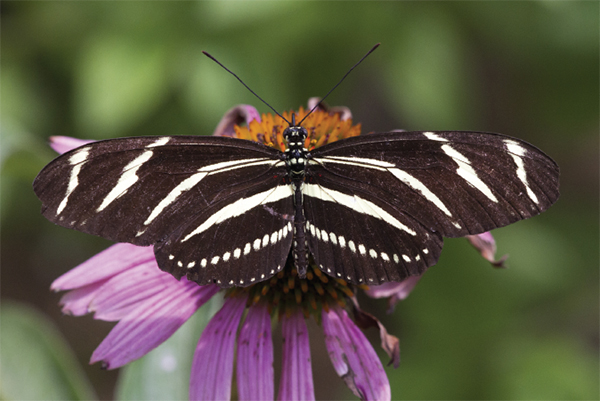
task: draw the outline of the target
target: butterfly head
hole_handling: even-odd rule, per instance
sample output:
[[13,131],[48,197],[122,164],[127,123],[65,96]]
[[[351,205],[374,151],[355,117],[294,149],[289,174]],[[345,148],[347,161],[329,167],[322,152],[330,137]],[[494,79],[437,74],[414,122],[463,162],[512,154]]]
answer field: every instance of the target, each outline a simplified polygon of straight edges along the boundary
[[286,151],[292,152],[297,151],[305,152],[307,151],[304,146],[305,141],[308,135],[307,130],[301,126],[296,124],[295,114],[293,112],[292,116],[292,120],[289,124],[289,127],[284,130],[283,135],[284,138],[287,143],[288,148]]
[[300,148],[304,148],[304,143],[308,135],[307,130],[300,126],[290,126],[283,131],[283,136],[287,143],[290,148],[297,146]]

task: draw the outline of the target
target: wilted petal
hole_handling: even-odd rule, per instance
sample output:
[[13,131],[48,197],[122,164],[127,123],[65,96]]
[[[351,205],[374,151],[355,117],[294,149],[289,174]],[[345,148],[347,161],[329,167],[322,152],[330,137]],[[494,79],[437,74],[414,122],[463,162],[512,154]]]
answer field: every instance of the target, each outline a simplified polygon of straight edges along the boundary
[[68,290],[78,288],[100,281],[105,280],[118,273],[144,263],[155,260],[152,247],[141,247],[130,244],[120,243],[112,246],[103,251],[59,277],[51,284],[51,289],[55,291]]
[[100,288],[104,285],[107,280],[106,279],[68,292],[60,299],[60,305],[63,305],[62,311],[63,313],[75,316],[81,316],[90,313],[89,306],[92,301],[97,295]]
[[114,276],[105,283],[91,302],[88,308],[90,312],[95,312],[95,319],[110,321],[118,320],[124,317],[139,306],[140,302],[144,302],[148,298],[160,292],[168,291],[172,288],[176,287],[190,285],[185,280],[179,281],[170,274],[160,270],[154,260],[131,268],[119,274]]
[[223,306],[211,320],[204,330],[195,351],[191,372],[190,389],[190,400],[230,400],[236,332],[245,307],[246,297],[230,297],[225,302]]
[[50,145],[57,153],[62,154],[66,152],[88,143],[95,141],[91,140],[83,140],[75,138],[64,136],[53,136],[49,138],[50,142]]
[[274,400],[273,347],[271,333],[271,319],[266,305],[259,304],[250,307],[238,338],[237,361],[237,379],[238,399],[243,400]]
[[359,305],[355,296],[351,298],[353,308],[353,312],[356,324],[363,329],[374,327],[378,328],[381,342],[381,346],[391,359],[388,365],[392,365],[396,368],[399,368],[400,358],[400,343],[398,338],[388,333],[384,325],[374,316],[362,310]]
[[168,289],[140,303],[138,307],[120,321],[93,353],[90,363],[103,361],[106,368],[111,369],[116,368],[141,357],[159,345],[172,335],[193,313],[220,289],[216,286],[199,286],[195,283],[180,282]]
[[405,299],[410,293],[423,275],[418,276],[412,276],[400,282],[390,282],[375,286],[370,286],[368,290],[365,290],[366,294],[374,298],[388,298],[388,313],[392,312],[397,302]]
[[213,133],[213,136],[235,136],[234,125],[239,125],[243,123],[248,124],[252,121],[255,120],[259,122],[261,121],[260,115],[256,109],[249,105],[239,105],[228,110],[222,118],[217,127]]
[[352,321],[348,316],[345,310],[335,307],[327,311],[323,310],[322,314],[326,345],[332,362],[336,371],[344,380],[354,394],[364,400],[391,400],[391,391],[387,377],[380,361],[371,345],[362,332]]
[[[343,121],[347,120],[352,119],[352,114],[349,108],[344,106],[336,106],[330,107],[325,103],[321,103],[317,109],[317,110],[321,110],[340,115],[340,120]],[[312,110],[320,102],[321,98],[319,97],[311,97],[308,101],[307,106],[308,110]]]
[[309,342],[308,331],[305,323],[304,316],[301,311],[294,311],[289,318],[284,315],[281,320],[283,341],[282,372],[280,385],[279,389],[278,400],[284,401],[305,400],[315,400],[312,372]]
[[487,232],[479,234],[466,236],[467,240],[480,252],[481,256],[488,260],[494,267],[501,268],[505,268],[504,263],[508,256],[509,255],[505,255],[498,260],[495,259],[496,247],[495,240],[490,232]]

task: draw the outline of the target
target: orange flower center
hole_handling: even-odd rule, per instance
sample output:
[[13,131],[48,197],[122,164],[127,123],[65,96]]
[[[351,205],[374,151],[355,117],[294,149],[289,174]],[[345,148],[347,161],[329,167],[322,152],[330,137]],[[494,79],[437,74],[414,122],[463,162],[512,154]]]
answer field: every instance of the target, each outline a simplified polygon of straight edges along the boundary
[[[342,139],[360,135],[361,131],[361,124],[352,125],[352,119],[341,120],[339,113],[332,113],[320,110],[316,110],[306,118],[302,125],[308,132],[308,135],[305,146],[309,151],[317,147]],[[255,141],[284,151],[286,147],[283,137],[283,131],[288,127],[288,123],[283,120],[280,116],[269,114],[262,114],[261,118],[261,122],[254,120],[247,126],[234,126],[235,133],[238,138]],[[296,114],[296,121],[301,121],[306,115],[308,111],[301,106],[297,112],[289,111],[282,114],[290,122],[292,118],[292,113]]]

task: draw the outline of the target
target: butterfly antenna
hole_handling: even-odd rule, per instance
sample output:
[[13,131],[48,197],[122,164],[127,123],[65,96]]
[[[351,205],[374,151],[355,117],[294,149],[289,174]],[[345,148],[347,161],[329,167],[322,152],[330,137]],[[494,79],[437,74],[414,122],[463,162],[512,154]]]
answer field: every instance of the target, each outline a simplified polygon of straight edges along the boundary
[[211,59],[232,75],[243,85],[255,96],[262,102],[270,108],[273,112],[279,116],[291,126],[293,125],[284,117],[278,112],[270,105],[245,84],[238,76],[226,67],[214,57],[205,51],[202,51],[202,53]]
[[325,99],[339,86],[350,73],[356,67],[380,45],[380,43],[378,43],[370,49],[355,65],[348,70],[348,71],[336,85],[318,102],[300,122],[298,125],[301,125],[304,120],[316,109],[320,106]]

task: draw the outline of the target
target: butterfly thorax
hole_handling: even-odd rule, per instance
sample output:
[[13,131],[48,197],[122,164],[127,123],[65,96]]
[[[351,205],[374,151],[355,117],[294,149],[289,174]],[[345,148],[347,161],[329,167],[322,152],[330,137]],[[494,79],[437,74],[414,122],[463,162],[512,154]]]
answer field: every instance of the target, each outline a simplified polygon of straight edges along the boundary
[[283,136],[287,143],[287,147],[285,151],[285,160],[289,170],[292,180],[297,179],[303,179],[308,151],[304,145],[308,134],[305,128],[291,126],[284,131]]

